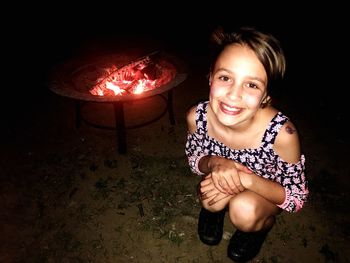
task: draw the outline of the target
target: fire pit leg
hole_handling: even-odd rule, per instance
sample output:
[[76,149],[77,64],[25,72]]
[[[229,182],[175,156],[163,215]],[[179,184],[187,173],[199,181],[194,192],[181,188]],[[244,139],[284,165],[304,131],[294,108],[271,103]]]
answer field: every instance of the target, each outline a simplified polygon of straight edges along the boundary
[[174,126],[175,122],[173,107],[173,91],[171,90],[169,90],[168,93],[167,106],[169,115],[169,119],[172,126],[173,124]]
[[126,131],[124,115],[123,102],[115,102],[113,103],[115,115],[115,122],[117,134],[118,142],[118,152],[122,154],[125,154],[126,152]]
[[75,101],[76,120],[76,128],[79,128],[81,123],[81,112],[80,101],[76,100]]

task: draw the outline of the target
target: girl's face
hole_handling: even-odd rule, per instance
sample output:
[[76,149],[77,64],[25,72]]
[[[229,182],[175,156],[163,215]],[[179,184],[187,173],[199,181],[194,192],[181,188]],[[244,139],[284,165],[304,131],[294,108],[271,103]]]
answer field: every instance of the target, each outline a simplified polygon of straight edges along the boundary
[[232,45],[226,47],[219,56],[210,77],[211,81],[210,94],[210,105],[217,118],[223,125],[232,126],[251,120],[260,108],[262,102],[267,96],[267,74],[262,64],[254,53],[249,47],[240,45]]

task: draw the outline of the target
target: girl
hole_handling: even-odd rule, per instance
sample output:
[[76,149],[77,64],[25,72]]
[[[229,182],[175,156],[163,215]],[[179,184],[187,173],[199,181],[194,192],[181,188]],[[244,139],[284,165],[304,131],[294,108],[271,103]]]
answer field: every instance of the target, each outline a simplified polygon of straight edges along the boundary
[[308,196],[308,190],[305,175],[305,157],[301,152],[298,134],[294,125],[286,116],[271,105],[271,88],[275,82],[283,78],[286,66],[285,57],[279,42],[274,36],[249,28],[242,28],[230,34],[220,29],[213,33],[212,39],[217,46],[216,58],[211,65],[209,77],[210,92],[208,101],[201,102],[189,110],[187,114],[188,133],[185,151],[192,171],[204,177],[198,188],[202,205],[198,222],[198,233],[202,242],[209,245],[216,245],[222,240],[223,224],[226,208],[231,222],[236,228],[227,248],[228,257],[235,261],[248,261],[258,254],[267,234],[275,222],[275,218],[281,211],[296,212],[302,208]]

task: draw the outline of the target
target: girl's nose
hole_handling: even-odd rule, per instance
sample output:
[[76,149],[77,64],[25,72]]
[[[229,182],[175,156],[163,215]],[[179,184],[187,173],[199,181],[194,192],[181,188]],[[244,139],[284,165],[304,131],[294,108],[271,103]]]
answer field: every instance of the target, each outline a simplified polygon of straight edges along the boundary
[[242,97],[242,88],[241,86],[236,84],[232,84],[228,89],[227,95],[230,99],[234,100],[237,99],[241,99]]

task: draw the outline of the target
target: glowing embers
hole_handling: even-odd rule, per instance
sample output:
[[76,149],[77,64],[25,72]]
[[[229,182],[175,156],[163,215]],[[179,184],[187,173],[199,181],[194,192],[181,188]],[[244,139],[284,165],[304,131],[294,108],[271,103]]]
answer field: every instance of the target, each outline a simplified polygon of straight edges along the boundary
[[92,95],[101,96],[122,96],[125,94],[138,94],[155,89],[171,81],[176,76],[176,70],[174,66],[158,55],[157,51],[144,57],[138,59],[123,66],[118,68],[114,65],[108,68],[103,68],[92,87],[89,91]]

